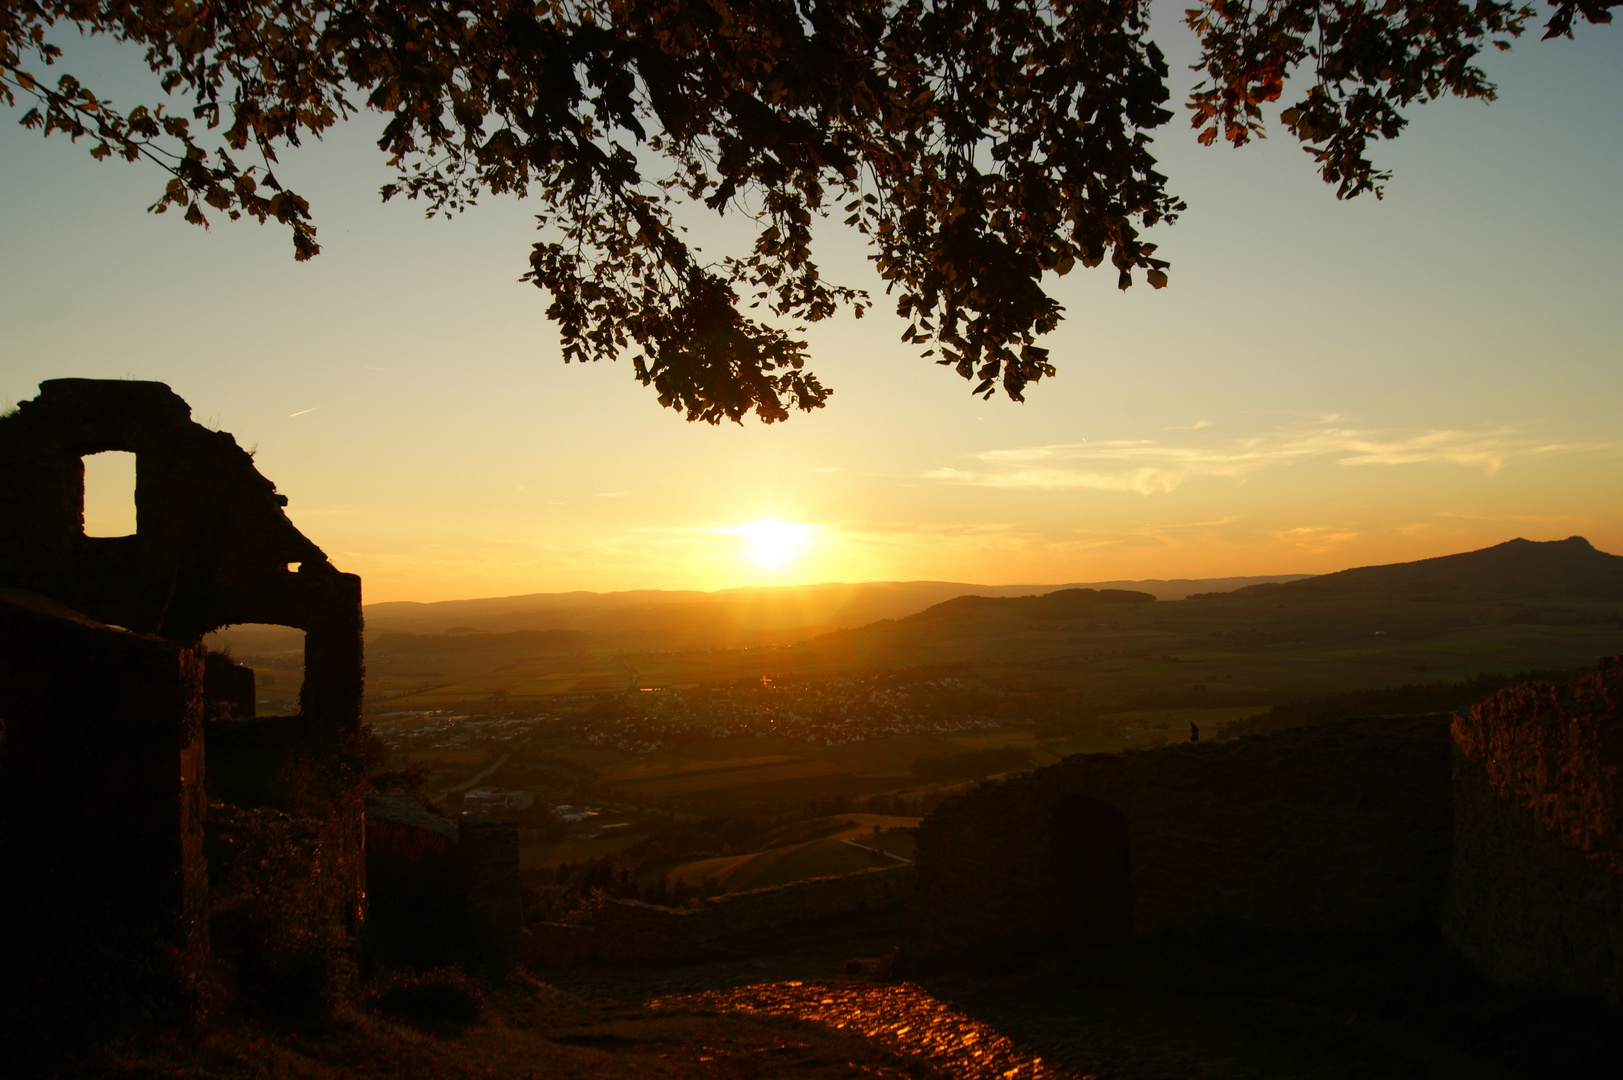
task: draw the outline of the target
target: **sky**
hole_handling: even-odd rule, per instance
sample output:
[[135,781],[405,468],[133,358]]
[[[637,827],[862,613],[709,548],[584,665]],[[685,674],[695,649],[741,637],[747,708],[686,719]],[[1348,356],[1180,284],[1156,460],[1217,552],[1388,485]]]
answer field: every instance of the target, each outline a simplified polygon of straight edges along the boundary
[[[1577,42],[1524,42],[1485,61],[1500,101],[1436,103],[1410,110],[1411,128],[1376,159],[1395,173],[1384,198],[1338,202],[1285,133],[1242,150],[1199,147],[1180,117],[1157,133],[1156,153],[1189,212],[1154,236],[1173,265],[1168,289],[1116,291],[1113,273],[1078,271],[1049,283],[1068,318],[1046,341],[1060,374],[1028,390],[1026,403],[971,398],[968,385],[897,339],[904,325],[883,307],[813,326],[812,367],[835,392],[825,409],[775,425],[691,425],[634,382],[629,364],[563,365],[543,292],[518,282],[534,235],[532,214],[517,200],[491,200],[457,219],[425,221],[414,204],[378,202],[387,173],[368,117],[287,155],[277,174],[311,200],[324,253],[299,265],[279,227],[220,221],[207,231],[144,212],[164,178],[143,166],[91,161],[82,146],[0,125],[0,403],[32,398],[40,380],[68,376],[162,380],[190,402],[196,420],[232,433],[289,499],[288,515],[341,569],[362,575],[367,601],[432,600],[542,592],[931,579],[996,584],[1321,572],[1472,550],[1519,536],[1542,541],[1583,534],[1602,550],[1623,551],[1623,34],[1581,26]],[[152,94],[128,55],[95,42],[70,49],[70,70],[120,103]],[[825,274],[880,292],[857,239],[828,227],[819,236]],[[102,495],[103,463],[92,459],[89,528],[119,532],[117,494]],[[1165,8],[1156,14],[1178,91],[1193,44]],[[695,236],[723,248],[736,229],[696,216]]]

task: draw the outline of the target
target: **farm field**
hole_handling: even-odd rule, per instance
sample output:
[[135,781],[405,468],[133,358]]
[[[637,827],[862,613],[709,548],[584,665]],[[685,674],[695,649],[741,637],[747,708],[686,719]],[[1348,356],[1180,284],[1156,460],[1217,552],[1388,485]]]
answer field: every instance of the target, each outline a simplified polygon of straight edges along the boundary
[[[1289,703],[1386,688],[1463,683],[1478,676],[1568,670],[1623,650],[1623,561],[1567,540],[1556,544],[1514,544],[1422,564],[1362,569],[1284,584],[1253,584],[1234,592],[1171,600],[1129,590],[942,597],[937,586],[890,589],[881,606],[846,603],[835,590],[817,619],[789,618],[778,640],[765,614],[734,647],[693,646],[722,623],[684,616],[654,593],[570,624],[572,607],[552,608],[543,623],[514,626],[498,603],[450,605],[467,618],[437,632],[411,632],[432,624],[391,617],[367,643],[366,712],[400,770],[418,767],[425,790],[458,809],[462,790],[473,786],[532,795],[535,821],[526,819],[525,865],[563,865],[614,856],[667,823],[711,815],[798,819],[836,802],[856,812],[923,806],[998,769],[1042,767],[1069,754],[1147,748],[1188,738],[1192,723],[1209,739],[1260,720]],[[760,842],[665,867],[682,878],[754,882],[883,859],[833,839],[781,844]],[[296,709],[303,635],[281,628],[232,627],[209,639],[254,669],[261,713]],[[829,631],[827,619],[896,611],[906,595],[932,601],[925,609]],[[558,829],[546,823],[552,806],[593,806],[602,814]],[[605,833],[615,813],[627,828]]]
[[[801,791],[813,798],[820,794],[869,793],[926,786],[910,769],[920,755],[961,753],[967,750],[1014,745],[1032,750],[1035,764],[1050,764],[1059,757],[1043,747],[1029,730],[1011,729],[927,738],[898,736],[827,746],[784,739],[741,738],[706,740],[681,746],[675,751],[625,760],[597,771],[597,787],[621,801],[677,800],[685,805],[740,801],[734,797],[740,789],[762,803],[781,802]],[[768,746],[778,753],[760,754]]]
[[839,875],[911,861],[914,845],[908,831],[918,824],[918,817],[858,813],[796,826],[801,833],[820,825],[835,827],[833,831],[813,839],[784,844],[773,844],[756,853],[699,860],[674,867],[665,872],[672,881],[693,885],[711,882],[727,893],[784,884],[813,877]]
[[[1237,597],[1121,605],[1121,610],[1061,623],[1041,623],[1003,612],[970,613],[947,624],[895,622],[841,632],[779,648],[633,655],[537,656],[513,660],[505,643],[492,640],[487,653],[461,643],[447,655],[433,655],[433,641],[413,641],[408,660],[391,654],[393,634],[368,647],[368,711],[477,707],[495,701],[548,709],[602,695],[680,692],[753,680],[802,680],[947,666],[969,669],[980,684],[1019,687],[1044,685],[1131,707],[1134,698],[1178,692],[1211,694],[1215,705],[1262,705],[1318,694],[1420,681],[1455,681],[1486,672],[1570,668],[1623,649],[1623,603],[1565,597],[1538,605],[1478,598]],[[257,666],[275,681],[278,672]]]
[[[1067,621],[1035,620],[1002,610],[970,611],[948,620],[898,620],[768,648],[684,652],[606,653],[585,634],[578,652],[560,655],[532,634],[384,635],[368,643],[366,701],[368,715],[430,710],[453,712],[500,708],[557,711],[606,697],[651,697],[760,680],[805,681],[949,667],[975,687],[994,694],[1050,689],[1082,695],[1123,715],[1153,704],[1184,708],[1258,708],[1304,697],[1413,682],[1458,681],[1481,674],[1575,667],[1623,650],[1623,604],[1607,599],[1560,597],[1529,601],[1469,596],[1397,597],[1260,596],[1122,604]],[[302,640],[260,640],[233,630],[210,638],[255,669],[261,715],[296,711]],[[1210,703],[1165,700],[1193,694],[1208,694]],[[1210,712],[1202,730],[1223,716]]]
[[[958,598],[904,617],[763,647],[628,651],[623,637],[570,628],[382,634],[368,644],[367,710],[374,729],[391,747],[391,767],[427,766],[426,790],[454,814],[469,790],[480,793],[468,805],[519,820],[523,871],[537,910],[562,918],[609,895],[665,903],[890,865],[912,856],[911,826],[943,800],[998,774],[1045,766],[1071,754],[1146,749],[1188,739],[1192,723],[1206,740],[1352,713],[1467,707],[1521,672],[1570,670],[1623,650],[1623,579],[1591,589],[1520,596],[1496,579],[1457,588],[1335,588],[1333,576],[1228,595],[1163,601],[1130,592]],[[267,658],[276,674],[288,669],[286,651]]]
[[834,776],[846,771],[828,762],[783,755],[763,758],[746,758],[727,760],[664,761],[657,763],[638,763],[625,770],[614,770],[603,774],[600,783],[626,796],[658,799],[710,793],[732,788],[750,787]]
[[520,864],[522,869],[546,868],[550,869],[572,863],[585,863],[617,854],[646,838],[646,833],[629,828],[604,834],[593,831],[589,836],[581,836],[554,843],[534,843],[520,846]]
[[[1134,634],[1092,624],[1035,631],[989,616],[953,633],[994,653],[1015,649],[1044,654],[1022,662],[967,660],[951,669],[951,691],[927,670],[891,669],[856,676],[877,688],[847,707],[835,702],[838,737],[819,738],[818,703],[796,704],[825,684],[808,676],[748,680],[745,698],[732,691],[728,736],[703,737],[708,698],[700,691],[531,701],[511,694],[483,709],[518,718],[538,707],[548,710],[533,733],[503,744],[429,736],[397,746],[399,762],[428,764],[432,791],[464,783],[505,752],[512,758],[482,784],[499,788],[534,790],[542,801],[571,802],[586,798],[686,812],[765,806],[787,807],[829,798],[922,797],[940,786],[911,772],[919,757],[1010,747],[1030,752],[1029,766],[1046,765],[1068,754],[1150,747],[1187,738],[1193,722],[1207,739],[1282,702],[1379,687],[1463,681],[1483,673],[1570,669],[1623,649],[1620,604],[1585,600],[1546,604],[1530,617],[1525,608],[1496,601],[1294,601],[1240,598],[1136,605],[1107,621],[1138,624]],[[970,709],[958,731],[949,715],[928,734],[861,734],[872,701],[876,725],[890,722],[884,714],[937,718],[938,703]],[[800,711],[803,737],[773,735],[785,709]],[[737,655],[708,657],[723,670],[747,661]],[[610,724],[594,718],[605,703],[613,707]],[[781,658],[825,647],[777,650]],[[634,666],[647,671],[660,659],[644,657]],[[686,712],[673,716],[668,707],[686,701]]]

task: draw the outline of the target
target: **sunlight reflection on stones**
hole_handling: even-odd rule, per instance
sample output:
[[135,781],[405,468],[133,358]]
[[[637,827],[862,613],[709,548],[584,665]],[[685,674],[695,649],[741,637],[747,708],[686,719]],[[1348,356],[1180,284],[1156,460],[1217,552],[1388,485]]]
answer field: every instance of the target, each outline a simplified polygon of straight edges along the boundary
[[840,1029],[852,1029],[899,1052],[925,1056],[959,1080],[1092,1080],[1088,1077],[1052,1068],[1039,1058],[1023,1052],[990,1026],[954,1010],[916,985],[860,983],[844,985],[792,981],[652,999],[648,1004],[654,1008],[702,1007],[728,1011],[790,1016]]

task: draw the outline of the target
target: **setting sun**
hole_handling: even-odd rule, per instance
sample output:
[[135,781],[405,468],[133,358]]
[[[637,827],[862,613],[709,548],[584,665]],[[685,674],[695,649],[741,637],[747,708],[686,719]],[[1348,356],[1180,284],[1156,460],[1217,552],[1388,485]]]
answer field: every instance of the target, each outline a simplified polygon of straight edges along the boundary
[[736,532],[744,540],[741,553],[761,567],[776,570],[802,555],[811,544],[813,527],[805,524],[770,520],[762,520],[739,526]]

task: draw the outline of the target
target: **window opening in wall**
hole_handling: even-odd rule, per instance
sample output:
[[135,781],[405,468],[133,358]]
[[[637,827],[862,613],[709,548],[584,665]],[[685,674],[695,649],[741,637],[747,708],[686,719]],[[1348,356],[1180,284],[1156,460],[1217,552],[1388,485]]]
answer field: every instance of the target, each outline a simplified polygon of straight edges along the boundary
[[136,481],[136,454],[124,451],[108,451],[85,455],[82,459],[84,470],[84,535],[92,537],[120,537],[135,534],[137,530],[135,497]]
[[[259,624],[235,624],[206,635],[202,641],[212,654],[221,654],[236,665],[252,670],[253,714],[259,716],[285,716],[299,714],[299,697],[304,677],[305,631],[277,625]],[[229,705],[238,717],[245,711],[241,704],[231,704],[231,694],[241,692],[242,678],[222,670],[211,688],[210,714],[218,716],[224,706]]]

